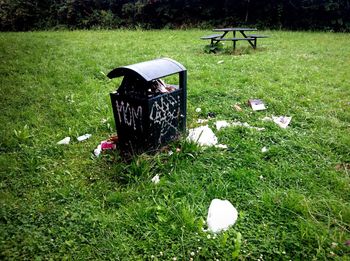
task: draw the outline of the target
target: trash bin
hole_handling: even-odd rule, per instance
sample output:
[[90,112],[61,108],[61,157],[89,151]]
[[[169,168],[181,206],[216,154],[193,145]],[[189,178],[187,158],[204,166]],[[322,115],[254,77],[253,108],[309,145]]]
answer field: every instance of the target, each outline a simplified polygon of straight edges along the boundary
[[[120,150],[124,153],[133,154],[152,151],[157,149],[161,146],[178,137],[180,133],[186,130],[186,99],[187,72],[185,67],[176,61],[168,58],[162,58],[126,66],[119,67],[111,71],[107,76],[112,79],[112,78],[124,76],[118,89],[110,94],[117,132]],[[166,84],[161,78],[175,74],[171,79],[176,79],[178,84],[172,85]]]

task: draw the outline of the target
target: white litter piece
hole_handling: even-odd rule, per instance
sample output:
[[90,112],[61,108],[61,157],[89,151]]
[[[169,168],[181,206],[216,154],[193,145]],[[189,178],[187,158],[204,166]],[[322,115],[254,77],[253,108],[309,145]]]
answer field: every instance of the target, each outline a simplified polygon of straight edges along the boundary
[[262,100],[256,99],[252,99],[248,100],[248,103],[254,111],[266,110],[266,108]]
[[246,122],[242,123],[238,121],[233,122],[231,125],[234,126],[239,126],[248,128],[257,130],[258,131],[262,131],[266,129],[262,127],[257,127],[251,126]]
[[292,117],[282,116],[277,116],[279,117],[272,116],[273,121],[280,127],[283,128],[287,128],[287,127],[291,121]]
[[79,141],[83,141],[88,139],[93,135],[89,134],[84,134],[84,135],[77,137],[78,142]]
[[159,183],[160,179],[158,174],[154,176],[151,180],[154,184],[155,184]]
[[188,134],[187,140],[195,142],[202,146],[212,146],[217,144],[218,142],[217,138],[214,133],[208,126],[209,125],[204,125],[206,126],[202,126],[192,129],[189,130],[189,136]]
[[267,116],[261,119],[261,120],[266,122],[271,121],[272,121],[272,118],[271,117],[267,117]]
[[102,151],[101,145],[100,143],[94,151],[94,155],[97,157],[99,157],[99,155],[100,155]]
[[268,151],[267,147],[263,147],[261,150],[262,153],[264,153]]
[[57,142],[57,144],[61,145],[65,145],[69,144],[71,138],[69,137],[65,137],[65,138]]
[[221,64],[224,63],[224,60],[221,60],[217,62],[217,64]]
[[215,122],[216,129],[219,130],[222,128],[228,127],[232,125],[228,122],[224,120],[221,121],[219,121]]
[[226,149],[229,147],[227,145],[223,144],[218,144],[214,146],[217,148]]
[[207,219],[208,229],[208,231],[215,233],[219,233],[219,232],[227,230],[230,226],[234,225],[238,217],[238,213],[235,207],[227,200],[213,199],[209,207]]
[[216,129],[219,130],[222,128],[228,127],[232,125],[228,122],[224,120],[221,121],[219,121],[215,122]]
[[195,108],[197,109],[195,110],[197,113],[201,112],[201,108],[197,107],[199,108]]
[[208,119],[198,119],[197,122],[199,124],[207,123],[208,121]]

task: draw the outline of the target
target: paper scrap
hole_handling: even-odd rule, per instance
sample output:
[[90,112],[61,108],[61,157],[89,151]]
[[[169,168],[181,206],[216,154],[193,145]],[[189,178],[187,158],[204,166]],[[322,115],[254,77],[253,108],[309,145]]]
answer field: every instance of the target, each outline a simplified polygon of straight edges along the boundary
[[219,121],[215,122],[216,129],[219,130],[222,128],[228,127],[232,125],[228,122],[224,120],[221,121]]
[[279,127],[284,128],[288,128],[286,127],[290,124],[292,117],[282,116],[277,116],[279,117],[272,116],[272,119]]
[[65,138],[57,142],[57,144],[61,145],[65,145],[69,144],[71,138],[69,137],[65,137]]
[[261,150],[262,153],[264,153],[268,151],[267,147],[263,147]]
[[201,146],[212,146],[217,144],[218,142],[217,138],[214,133],[208,126],[209,125],[204,125],[206,126],[202,126],[192,129],[189,130],[189,134],[187,138],[187,140],[192,141],[197,143]]
[[154,184],[156,184],[160,182],[160,178],[158,174],[154,176],[151,180]]
[[223,144],[218,144],[214,146],[217,148],[226,149],[229,147],[227,145]]
[[250,99],[249,98],[248,103],[254,111],[256,111],[265,110],[266,108],[262,100],[256,99]]
[[83,141],[88,139],[93,135],[89,134],[84,134],[84,135],[77,137],[78,142],[79,141]]

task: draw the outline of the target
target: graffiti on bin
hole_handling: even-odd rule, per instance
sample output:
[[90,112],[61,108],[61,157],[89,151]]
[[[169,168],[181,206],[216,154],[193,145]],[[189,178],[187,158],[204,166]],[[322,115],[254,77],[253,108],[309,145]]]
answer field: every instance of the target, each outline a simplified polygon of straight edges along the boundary
[[177,129],[178,117],[180,113],[180,96],[173,97],[175,96],[168,95],[163,97],[159,100],[153,103],[152,108],[151,106],[150,114],[149,118],[153,124],[158,125],[160,130],[160,134],[158,138],[158,142],[161,143],[162,137],[166,135],[171,131],[176,134]]
[[142,107],[140,106],[135,106],[135,107],[129,104],[128,102],[125,103],[122,101],[119,102],[117,99],[116,104],[116,108],[117,110],[119,123],[128,125],[128,126],[133,128],[136,131],[138,127],[142,130]]

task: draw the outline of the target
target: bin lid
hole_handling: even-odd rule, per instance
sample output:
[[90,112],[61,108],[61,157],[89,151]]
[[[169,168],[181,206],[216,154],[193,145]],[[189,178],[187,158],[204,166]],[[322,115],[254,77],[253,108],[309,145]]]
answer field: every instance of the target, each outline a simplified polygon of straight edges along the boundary
[[169,58],[161,58],[153,60],[139,63],[131,65],[119,67],[109,72],[107,76],[112,79],[113,78],[128,75],[135,75],[135,74],[140,76],[147,81],[150,81],[173,74],[178,73],[182,71],[186,71],[186,68],[181,64],[176,61]]

